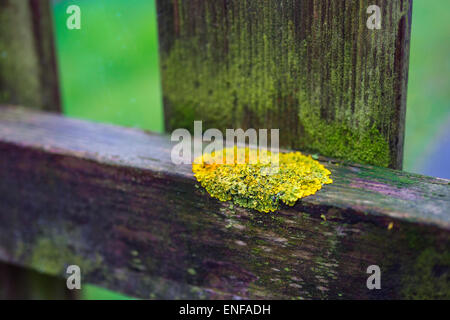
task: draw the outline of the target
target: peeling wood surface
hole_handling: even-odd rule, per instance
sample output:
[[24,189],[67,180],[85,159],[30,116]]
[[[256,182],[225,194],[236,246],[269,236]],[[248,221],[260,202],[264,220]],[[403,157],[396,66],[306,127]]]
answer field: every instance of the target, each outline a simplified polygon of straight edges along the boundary
[[[51,114],[10,107],[0,107],[0,259],[53,275],[64,276],[65,266],[72,264],[80,265],[86,281],[142,298],[305,298],[449,298],[450,236],[450,181],[369,166],[346,164],[326,159],[320,159],[331,170],[334,183],[326,186],[315,195],[306,198],[293,207],[284,207],[274,214],[261,214],[211,199],[196,183],[189,166],[174,166],[170,160],[171,143],[167,137],[136,130],[66,118]],[[382,272],[382,290],[367,290],[367,266],[380,265]]]

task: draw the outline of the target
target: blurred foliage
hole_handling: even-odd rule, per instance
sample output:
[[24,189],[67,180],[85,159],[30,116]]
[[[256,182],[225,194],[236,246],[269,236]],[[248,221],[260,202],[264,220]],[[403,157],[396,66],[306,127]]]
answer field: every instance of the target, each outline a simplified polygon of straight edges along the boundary
[[[69,116],[152,130],[158,132],[163,132],[163,119],[158,60],[156,9],[155,2],[146,0],[80,0],[76,1],[54,1],[54,18],[57,48],[62,88],[63,106],[65,114]],[[69,30],[66,26],[67,15],[66,10],[70,4],[77,4],[81,10],[81,30]]]
[[406,129],[404,165],[404,170],[414,172],[450,178],[450,159],[448,149],[450,145],[450,31],[448,25],[450,18],[450,0],[414,0],[413,5],[412,33],[407,106]]
[[116,292],[114,292],[97,286],[91,285],[86,285],[82,288],[82,292],[81,299],[88,300],[133,300],[135,299]]

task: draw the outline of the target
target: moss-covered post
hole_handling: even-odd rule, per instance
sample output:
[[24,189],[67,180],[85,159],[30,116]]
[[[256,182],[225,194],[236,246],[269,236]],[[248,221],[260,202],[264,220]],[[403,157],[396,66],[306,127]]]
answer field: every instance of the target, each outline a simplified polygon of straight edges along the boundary
[[[412,0],[377,0],[345,1],[323,0],[213,0],[158,0],[158,9],[162,76],[166,123],[166,129],[171,130],[181,127],[192,128],[194,120],[204,120],[204,127],[227,128],[280,128],[280,142],[283,147],[318,152],[324,155],[353,161],[400,169],[402,165]],[[368,29],[367,21],[373,13],[367,12],[370,5],[377,5],[381,10],[381,29]]]
[[[60,99],[53,36],[53,30],[50,2],[46,0],[0,0],[0,104],[7,104],[20,105],[31,108],[57,112],[61,112],[61,103]],[[66,289],[64,280],[50,277],[45,277],[28,270],[0,264],[0,298],[10,298],[29,299],[42,298],[51,299],[74,298],[74,294]]]
[[19,1],[0,0],[0,103],[22,105],[28,107],[57,112],[61,110],[55,54],[52,29],[52,19],[50,2],[46,0],[42,1],[37,0]]

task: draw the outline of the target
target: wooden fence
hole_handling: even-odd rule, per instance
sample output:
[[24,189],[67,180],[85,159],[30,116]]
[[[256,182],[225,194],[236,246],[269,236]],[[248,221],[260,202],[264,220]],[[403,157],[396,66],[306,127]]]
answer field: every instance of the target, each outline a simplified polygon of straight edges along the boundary
[[[450,181],[408,173],[383,167],[401,168],[412,0],[373,1],[382,8],[382,30],[366,29],[366,1],[339,1],[289,0],[260,2],[251,0],[205,1],[160,0],[158,4],[162,77],[167,128],[190,127],[194,120],[202,119],[208,128],[281,128],[283,147],[304,149],[333,157],[320,156],[319,160],[332,172],[333,183],[291,207],[284,207],[273,214],[263,214],[213,199],[197,184],[190,167],[173,165],[170,155],[173,145],[168,136],[149,133],[139,130],[66,118],[61,115],[14,106],[19,103],[40,108],[42,100],[21,100],[22,91],[14,95],[3,94],[0,116],[0,260],[59,277],[65,277],[66,266],[74,264],[81,266],[83,281],[142,298],[253,298],[310,299],[445,298],[449,298]],[[382,286],[380,290],[369,290],[366,283],[371,264],[381,267]],[[11,76],[9,69],[1,67],[0,74],[1,92],[15,92],[16,85],[6,86]],[[2,13],[17,5],[1,1],[0,23],[7,23]],[[0,32],[0,44],[10,37],[3,27]],[[59,109],[59,103],[47,102],[47,110]],[[24,36],[16,39],[17,45],[28,46]],[[35,2],[31,1],[20,12],[28,12]],[[43,82],[36,80],[43,90],[50,88]],[[54,91],[49,96],[57,97],[57,86],[51,86]],[[24,34],[35,32],[31,24]],[[38,67],[43,56],[36,54]]]

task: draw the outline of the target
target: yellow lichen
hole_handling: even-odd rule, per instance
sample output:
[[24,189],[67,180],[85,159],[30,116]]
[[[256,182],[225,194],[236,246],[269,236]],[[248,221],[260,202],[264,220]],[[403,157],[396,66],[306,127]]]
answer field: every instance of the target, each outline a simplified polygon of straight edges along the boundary
[[[249,152],[249,148],[235,148],[223,149],[222,164],[218,164],[218,158],[214,151],[195,159],[192,169],[197,179],[211,196],[222,201],[231,201],[243,207],[257,210],[261,212],[272,212],[278,209],[282,202],[292,207],[298,199],[314,194],[321,189],[322,185],[332,183],[330,177],[331,172],[310,156],[305,156],[299,152],[279,153],[279,165],[275,171],[272,163],[260,159],[259,152]],[[226,156],[230,152],[234,152],[234,163],[225,162]],[[237,161],[238,152],[245,152],[245,161]],[[271,154],[268,150],[266,157],[270,158]]]

